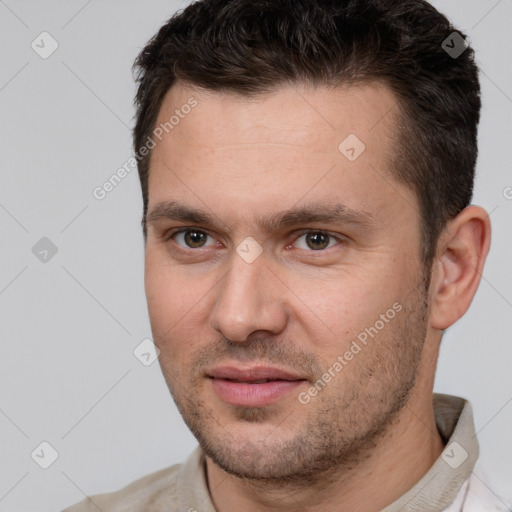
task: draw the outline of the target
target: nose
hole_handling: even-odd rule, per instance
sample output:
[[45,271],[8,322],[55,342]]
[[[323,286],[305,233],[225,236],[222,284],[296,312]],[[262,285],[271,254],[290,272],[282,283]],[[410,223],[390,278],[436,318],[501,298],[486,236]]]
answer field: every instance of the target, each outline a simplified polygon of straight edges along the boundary
[[287,314],[283,285],[265,262],[264,254],[251,263],[247,262],[236,253],[231,256],[230,267],[219,285],[215,302],[210,317],[210,324],[226,338],[236,342],[245,342],[255,331],[265,331],[273,334],[277,334],[286,328]]

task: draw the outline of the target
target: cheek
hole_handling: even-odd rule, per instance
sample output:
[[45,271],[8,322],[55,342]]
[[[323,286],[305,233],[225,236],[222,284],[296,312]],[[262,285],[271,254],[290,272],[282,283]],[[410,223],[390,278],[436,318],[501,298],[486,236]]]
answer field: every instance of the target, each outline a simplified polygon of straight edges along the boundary
[[161,259],[152,254],[147,254],[145,265],[145,290],[149,314],[155,342],[162,343],[163,339],[173,335],[174,331],[179,328],[180,321],[193,307],[195,295],[194,290],[194,283],[187,281],[174,269],[167,264],[162,264]]
[[167,273],[163,272],[157,267],[152,267],[151,264],[146,264],[145,283],[147,302],[153,340],[160,352],[159,362],[168,383],[174,390],[182,379],[181,372],[183,361],[187,359],[187,349],[190,345],[184,328],[187,320],[186,312],[191,308],[187,303],[187,297],[180,293],[182,283]]
[[186,272],[187,268],[176,266],[171,266],[163,255],[158,254],[147,252],[145,267],[145,289],[151,326],[154,342],[161,352],[161,359],[165,360],[170,364],[187,359],[191,353],[198,349],[205,337],[205,328],[208,324],[208,305],[211,301],[212,293],[210,281],[206,276],[193,278]]
[[296,295],[301,300],[296,301],[295,317],[302,325],[307,334],[308,339],[313,343],[328,357],[335,357],[344,351],[356,337],[372,326],[380,319],[380,315],[385,314],[401,297],[399,279],[392,281],[385,278],[385,274],[379,277],[373,274],[365,279],[360,275],[342,273],[344,274],[322,281],[308,282],[307,286],[299,280],[294,280],[293,289]]

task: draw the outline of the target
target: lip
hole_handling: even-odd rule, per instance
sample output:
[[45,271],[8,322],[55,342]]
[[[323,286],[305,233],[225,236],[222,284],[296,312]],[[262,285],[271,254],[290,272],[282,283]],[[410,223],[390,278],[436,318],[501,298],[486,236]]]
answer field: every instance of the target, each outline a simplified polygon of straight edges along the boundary
[[[307,379],[301,376],[285,370],[273,367],[256,366],[245,368],[239,368],[231,366],[221,366],[212,370],[208,376],[211,380],[213,389],[219,398],[226,403],[234,406],[253,407],[262,407],[276,402],[290,393],[295,389],[305,383]],[[269,380],[266,382],[256,382],[262,380]]]
[[297,374],[281,369],[273,367],[257,366],[242,368],[231,366],[221,366],[213,369],[209,374],[209,376],[217,379],[224,379],[244,382],[248,382],[265,379],[276,380],[285,380],[290,381],[301,380],[305,380],[305,378]]

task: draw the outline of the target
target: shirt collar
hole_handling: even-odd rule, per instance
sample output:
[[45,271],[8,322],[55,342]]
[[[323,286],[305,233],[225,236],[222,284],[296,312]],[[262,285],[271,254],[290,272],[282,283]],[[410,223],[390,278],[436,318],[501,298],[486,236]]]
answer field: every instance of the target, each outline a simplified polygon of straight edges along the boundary
[[455,499],[464,482],[468,479],[474,467],[479,455],[479,446],[476,436],[471,405],[467,400],[455,396],[434,393],[433,398],[434,412],[438,430],[446,445],[442,453],[422,479],[397,500],[381,512],[437,512],[445,510]]

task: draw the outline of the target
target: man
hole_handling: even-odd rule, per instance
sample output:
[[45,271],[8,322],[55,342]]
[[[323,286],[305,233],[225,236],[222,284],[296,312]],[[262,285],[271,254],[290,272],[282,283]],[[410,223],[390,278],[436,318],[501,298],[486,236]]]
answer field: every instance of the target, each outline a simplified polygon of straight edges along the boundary
[[163,373],[177,406],[200,445],[186,462],[140,479],[119,492],[89,498],[68,511],[276,511],[449,511],[506,510],[503,504],[471,473],[479,454],[470,404],[462,398],[432,393],[441,334],[467,311],[478,286],[490,243],[490,221],[484,209],[470,205],[477,152],[476,139],[480,108],[479,85],[473,51],[445,17],[423,0],[199,0],[169,20],[138,56],[137,118],[134,141],[144,202],[143,224],[146,247],[145,285],[152,330]]

